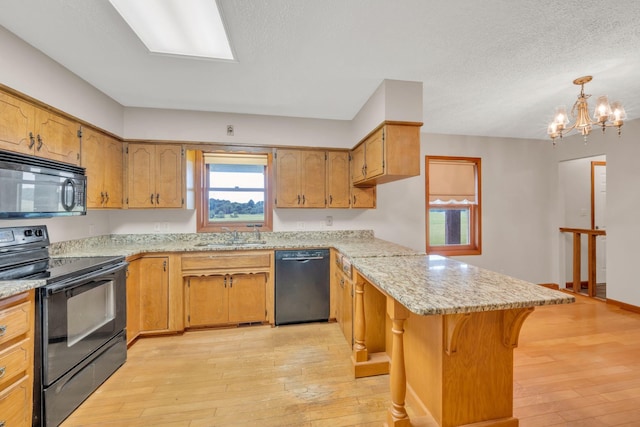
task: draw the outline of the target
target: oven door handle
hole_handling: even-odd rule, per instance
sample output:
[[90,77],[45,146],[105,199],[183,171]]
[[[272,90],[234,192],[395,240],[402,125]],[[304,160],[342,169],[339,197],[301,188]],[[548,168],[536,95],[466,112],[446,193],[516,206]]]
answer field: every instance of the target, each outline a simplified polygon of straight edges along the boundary
[[[117,265],[95,271],[82,276],[69,278],[69,279],[54,283],[46,287],[46,292],[48,296],[62,292],[67,292],[75,288],[87,286],[92,282],[96,284],[85,290],[91,289],[100,284],[108,281],[106,280],[100,280],[101,277],[121,270],[126,268],[127,263],[119,263]],[[72,294],[69,296],[73,296],[73,292]]]

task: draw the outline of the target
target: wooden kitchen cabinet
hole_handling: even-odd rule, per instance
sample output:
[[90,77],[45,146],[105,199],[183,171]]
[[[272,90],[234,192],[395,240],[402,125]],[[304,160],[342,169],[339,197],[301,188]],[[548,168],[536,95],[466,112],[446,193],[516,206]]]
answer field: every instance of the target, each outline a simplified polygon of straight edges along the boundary
[[80,139],[79,135],[80,125],[76,122],[51,111],[41,108],[19,98],[4,92],[0,92],[0,148],[11,151],[23,153],[76,165],[80,165]]
[[213,275],[197,277],[190,277],[186,278],[185,305],[185,326],[190,327],[212,326],[223,324],[234,324],[258,322],[266,322],[266,295],[267,273],[257,273],[255,274]]
[[367,208],[372,209],[376,208],[376,186],[368,187],[361,187],[351,186],[351,208]]
[[350,174],[350,166],[349,153],[345,151],[328,151],[327,154],[327,203],[326,208],[350,208],[350,191],[351,187]]
[[421,123],[401,123],[385,122],[363,139],[352,151],[352,176],[353,184],[357,186],[368,186],[420,175],[420,129]]
[[261,322],[273,322],[273,251],[225,251],[219,252],[188,254],[182,255],[182,274],[185,288],[184,293],[184,321],[186,327],[200,327],[233,324]]
[[31,426],[32,416],[34,359],[34,319],[35,307],[34,298],[35,294],[33,290],[0,300],[0,324],[3,328],[0,337],[0,424],[8,426]]
[[123,143],[115,138],[89,128],[82,128],[82,148],[81,165],[86,168],[87,182],[87,208],[123,208],[123,166],[124,160]]
[[168,257],[145,257],[140,259],[138,264],[140,271],[139,279],[140,307],[140,333],[153,332],[165,332],[170,330],[169,325],[169,261]]
[[179,145],[161,144],[129,144],[127,150],[128,155],[127,172],[127,187],[128,191],[127,204],[129,208],[181,208],[184,204],[183,164],[184,154],[183,148]]
[[333,253],[331,267],[331,287],[333,307],[330,311],[334,316],[349,346],[353,346],[353,284],[351,276],[351,264],[347,261],[345,262],[343,255],[334,250]]
[[326,155],[324,151],[310,150],[300,150],[278,149],[276,155],[277,166],[276,171],[276,207],[317,208],[324,208],[326,204]]
[[127,268],[126,290],[127,306],[127,345],[129,345],[140,335],[141,325],[141,316],[140,271],[140,259],[135,259],[133,260],[128,260],[129,264]]

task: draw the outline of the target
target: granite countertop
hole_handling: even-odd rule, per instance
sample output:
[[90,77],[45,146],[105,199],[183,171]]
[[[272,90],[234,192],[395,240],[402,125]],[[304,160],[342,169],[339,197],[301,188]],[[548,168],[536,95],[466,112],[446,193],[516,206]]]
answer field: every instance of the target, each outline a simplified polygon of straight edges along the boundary
[[366,279],[402,304],[410,311],[419,315],[436,315],[498,310],[557,304],[566,304],[576,301],[573,296],[508,276],[437,255],[429,256],[407,256],[388,258],[353,258],[353,265]]
[[[228,245],[223,240],[226,236],[220,233],[198,234],[199,233],[136,235],[113,235],[52,244],[49,249],[50,257],[134,256],[152,253],[168,253],[211,252],[235,250],[263,250],[317,248],[335,248],[352,261],[353,266],[368,280],[416,314],[425,315],[457,313],[506,309],[573,302],[575,297],[501,274],[439,256],[428,256],[422,252],[374,237],[371,231],[348,231],[312,232],[268,232],[261,235],[261,243],[249,246],[240,244]],[[0,299],[44,285],[45,280],[17,280],[0,282]],[[240,238],[250,242],[255,236],[251,233],[240,233]]]

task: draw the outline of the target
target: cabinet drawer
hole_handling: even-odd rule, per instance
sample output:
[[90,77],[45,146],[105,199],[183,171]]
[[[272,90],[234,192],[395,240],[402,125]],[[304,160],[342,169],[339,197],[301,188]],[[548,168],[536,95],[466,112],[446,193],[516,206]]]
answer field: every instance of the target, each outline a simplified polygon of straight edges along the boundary
[[8,427],[19,426],[27,427],[31,425],[30,419],[31,407],[31,395],[30,391],[31,387],[30,377],[26,377],[4,390],[0,391],[0,425],[4,425]]
[[21,335],[26,334],[30,326],[31,313],[30,312],[31,306],[29,302],[26,302],[10,308],[8,308],[0,311],[0,345],[5,343]]
[[266,268],[270,267],[271,257],[270,253],[263,253],[255,254],[251,253],[243,254],[224,253],[220,254],[214,254],[190,256],[182,256],[182,271],[198,270],[221,269],[229,270],[239,268]]
[[21,373],[26,373],[29,366],[29,355],[31,350],[30,341],[28,340],[24,340],[0,352],[0,389],[6,385],[11,380]]

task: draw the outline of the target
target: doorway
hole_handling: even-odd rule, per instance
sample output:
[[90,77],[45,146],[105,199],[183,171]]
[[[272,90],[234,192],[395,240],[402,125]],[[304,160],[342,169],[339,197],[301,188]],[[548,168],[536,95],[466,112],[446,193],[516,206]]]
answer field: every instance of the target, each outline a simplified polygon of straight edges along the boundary
[[599,298],[606,299],[606,155],[595,156],[559,162],[560,187],[562,191],[561,204],[561,238],[564,249],[561,253],[561,278],[566,279],[560,283],[569,290]]

